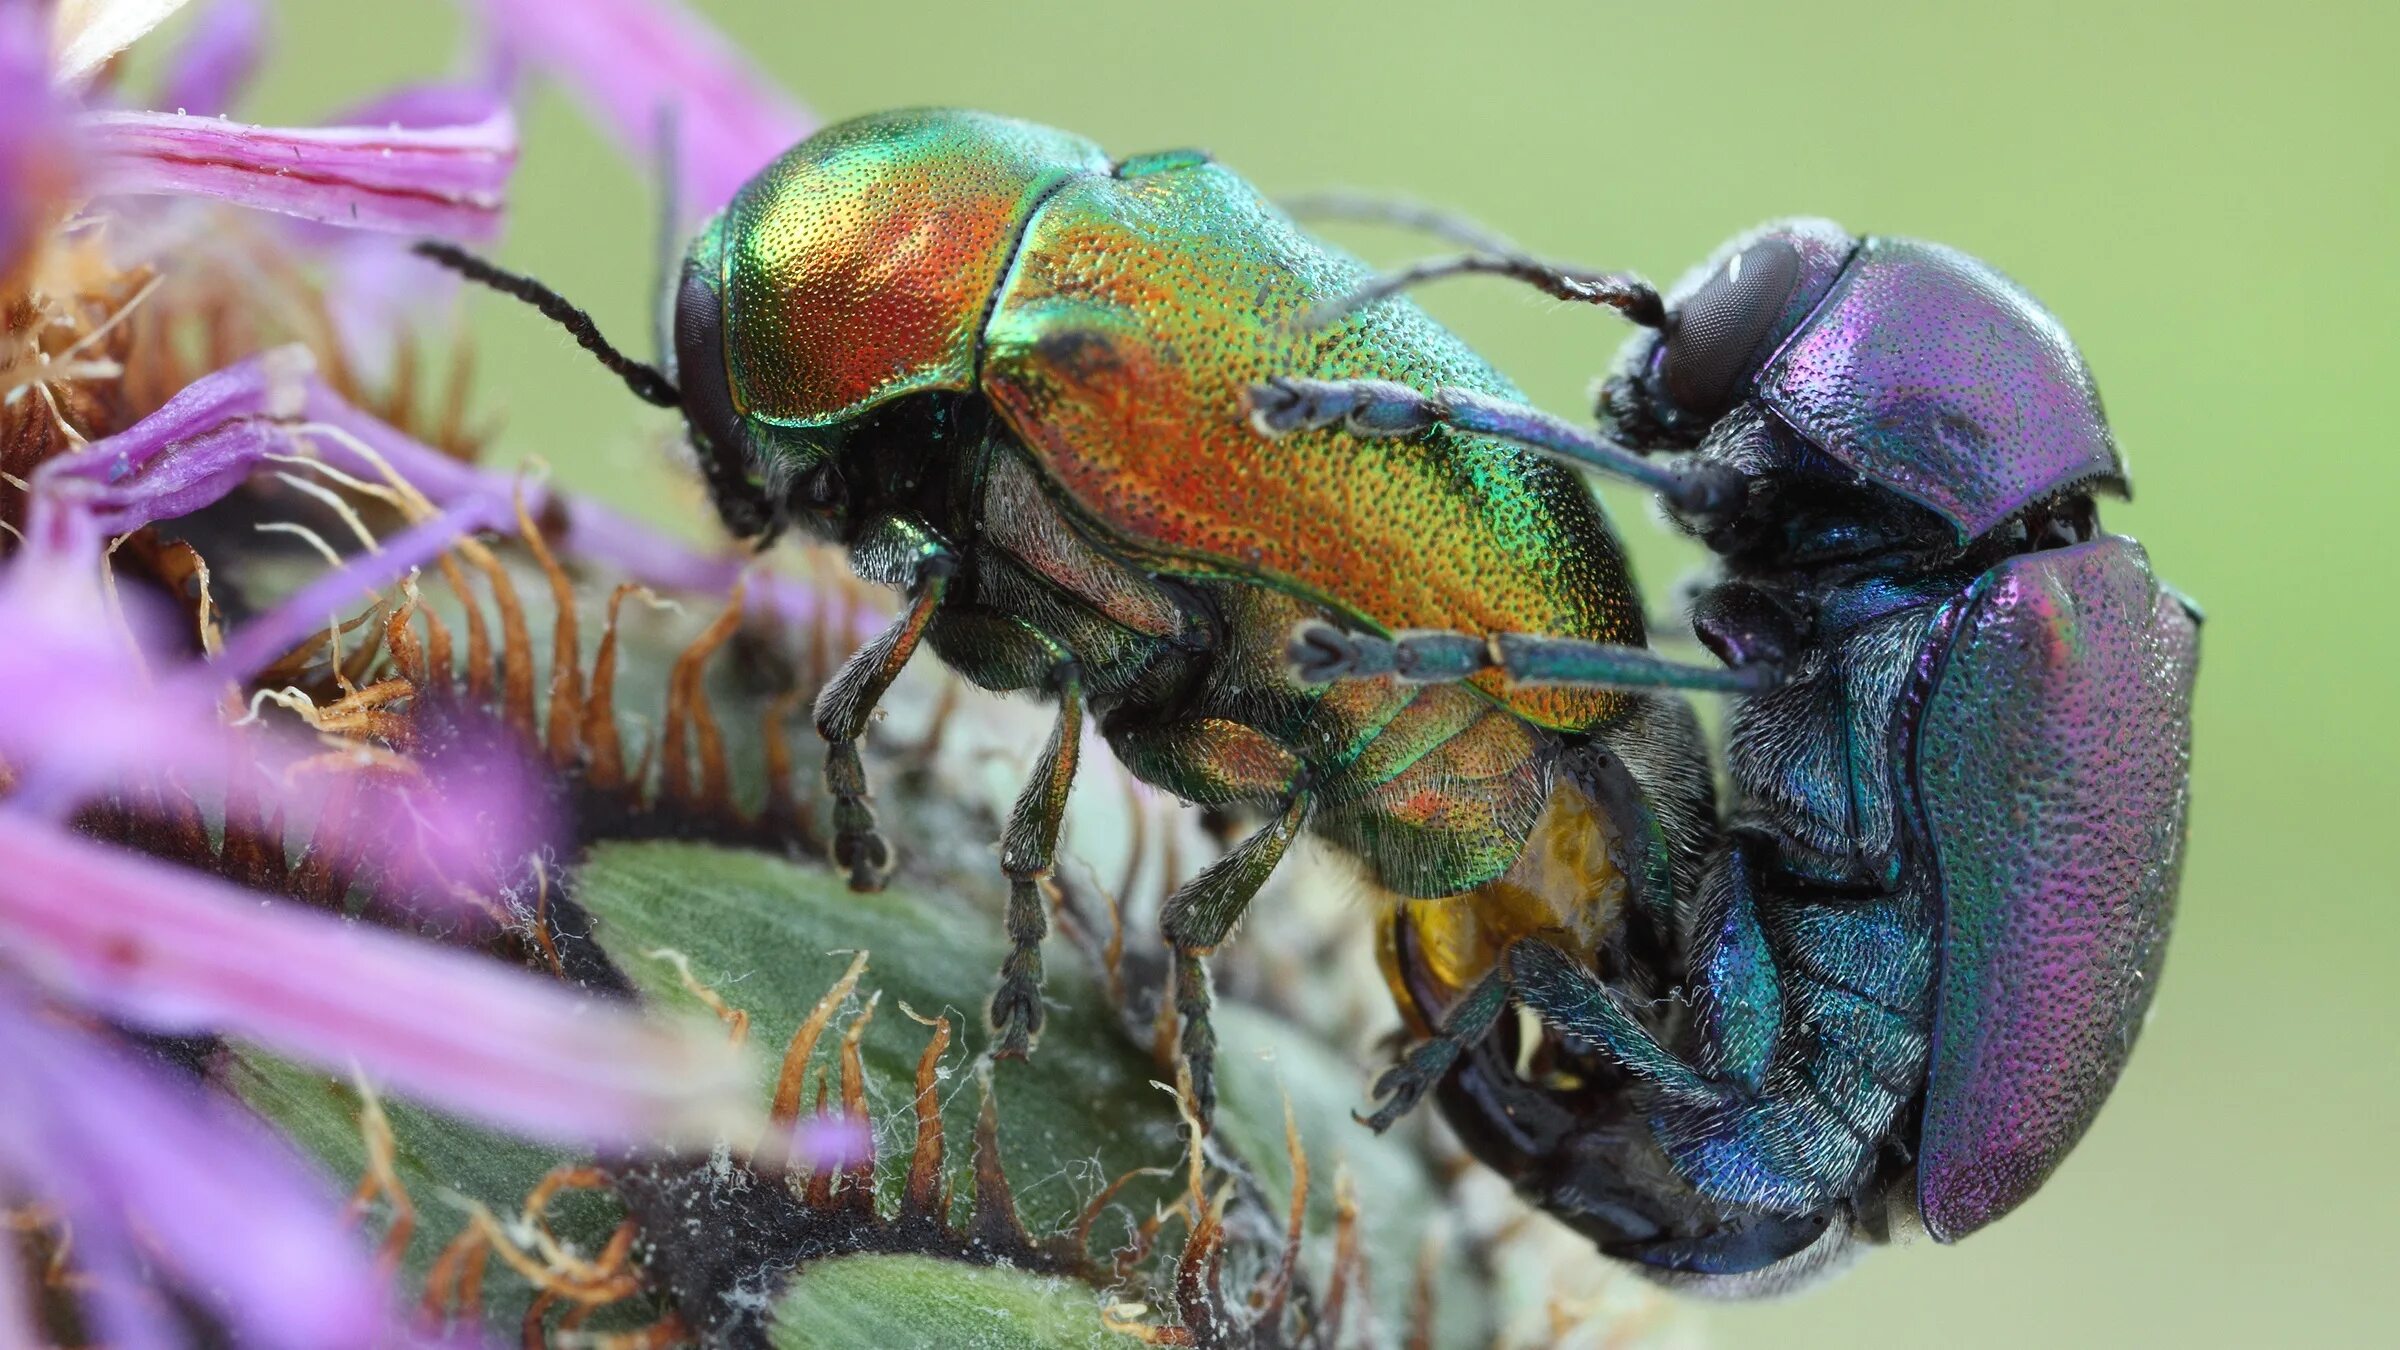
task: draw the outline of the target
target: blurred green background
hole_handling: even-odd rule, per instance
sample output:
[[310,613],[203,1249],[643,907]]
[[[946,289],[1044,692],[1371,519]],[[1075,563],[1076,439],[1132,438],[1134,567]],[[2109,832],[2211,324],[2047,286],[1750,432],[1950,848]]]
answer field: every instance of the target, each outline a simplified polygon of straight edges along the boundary
[[[973,105],[1082,130],[1120,153],[1199,144],[1274,192],[1341,186],[1396,190],[1465,208],[1539,251],[1670,280],[1729,234],[1776,214],[1824,213],[1858,230],[1929,236],[1980,254],[2021,280],[2062,317],[2095,367],[2141,495],[2105,513],[2207,610],[2191,844],[2177,938],[2151,1026],[2109,1110],[2037,1201],[1962,1247],[1881,1252],[1832,1287],[1791,1301],[1710,1313],[1723,1346],[2393,1343],[2394,1224],[2400,1217],[2396,836],[2393,592],[2400,468],[2391,391],[2400,350],[2400,85],[2390,70],[2400,26],[2388,4],[2008,4],[1893,8],[1856,4],[1193,5],[718,0],[702,5],[771,72],[828,118],[910,103]],[[630,345],[644,345],[652,210],[646,184],[553,92],[530,103],[513,227],[502,254],[588,305]],[[507,413],[504,455],[540,454],[572,485],[653,513],[689,517],[657,447],[663,424],[531,317],[494,301],[474,309],[487,406]],[[450,69],[458,25],[446,5],[285,0],[278,57],[252,111],[266,120],[317,117],[390,80]],[[1625,334],[1621,324],[1492,283],[1455,282],[1425,299],[1548,407],[1573,413]],[[1628,494],[1611,495],[1646,586],[1660,594],[1695,560]],[[1369,232],[1343,238],[1385,262],[1427,246]]]

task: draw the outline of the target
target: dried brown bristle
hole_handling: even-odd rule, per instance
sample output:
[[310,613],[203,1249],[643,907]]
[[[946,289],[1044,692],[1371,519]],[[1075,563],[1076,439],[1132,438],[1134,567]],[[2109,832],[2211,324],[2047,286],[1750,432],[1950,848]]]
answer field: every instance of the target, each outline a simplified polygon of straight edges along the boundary
[[766,795],[760,811],[761,823],[772,829],[782,822],[807,834],[803,804],[793,789],[794,757],[788,733],[789,724],[805,699],[806,690],[796,687],[766,702],[761,717],[761,743],[766,775]]
[[378,1253],[387,1270],[398,1269],[416,1227],[416,1209],[396,1170],[397,1145],[389,1120],[373,1090],[361,1082],[357,1125],[366,1155],[365,1171],[352,1196],[349,1209],[354,1220],[364,1215],[367,1206],[380,1196],[390,1207],[393,1215]]
[[1288,1300],[1297,1278],[1303,1241],[1310,1173],[1307,1155],[1298,1129],[1292,1103],[1287,1092],[1283,1103],[1287,1154],[1292,1172],[1286,1235],[1280,1259],[1253,1296],[1252,1303],[1258,1314],[1257,1323],[1272,1329],[1281,1326]]
[[442,1248],[428,1270],[420,1305],[427,1318],[442,1326],[482,1322],[482,1287],[491,1252],[489,1241],[481,1230],[471,1225],[464,1228]]
[[771,1104],[769,1118],[771,1131],[786,1131],[798,1120],[804,1076],[817,1042],[839,1005],[848,997],[867,968],[869,952],[858,951],[845,971],[819,1000],[788,1043]]
[[974,1194],[967,1232],[971,1245],[993,1252],[1031,1251],[1037,1247],[1019,1217],[1013,1191],[1001,1163],[997,1108],[989,1065],[978,1068],[978,1081],[981,1097],[973,1138],[972,1167]]
[[[736,582],[724,611],[686,647],[675,663],[670,676],[668,705],[660,742],[663,800],[678,806],[730,813],[729,777],[721,738],[709,706],[704,681],[706,662],[733,634],[741,624],[747,578]],[[687,727],[698,745],[699,779],[696,789],[686,746]]]
[[1436,1290],[1443,1244],[1438,1235],[1429,1233],[1421,1247],[1411,1296],[1410,1335],[1408,1344],[1411,1350],[1432,1350],[1436,1324]]
[[502,637],[500,660],[502,682],[501,711],[506,723],[529,738],[535,734],[533,653],[529,628],[513,581],[490,550],[468,541],[458,549],[483,572],[491,589],[500,620]]
[[931,1031],[916,1066],[912,1104],[915,1124],[914,1145],[899,1212],[902,1218],[947,1223],[949,1207],[942,1103],[938,1095],[938,1068],[951,1040],[951,1023],[945,1015],[931,1022]]
[[520,535],[549,583],[554,607],[552,670],[547,711],[546,749],[552,763],[564,769],[576,761],[577,737],[582,725],[584,696],[575,594],[572,583],[546,543],[541,532],[525,508],[521,487],[513,500]]
[[1349,1304],[1353,1297],[1365,1301],[1366,1268],[1358,1230],[1359,1214],[1352,1179],[1346,1167],[1338,1167],[1335,1178],[1336,1224],[1334,1257],[1322,1314],[1323,1334],[1328,1343],[1339,1343]]
[[612,792],[626,784],[626,769],[618,731],[614,702],[620,616],[624,600],[643,589],[631,583],[620,583],[611,593],[595,658],[585,711],[583,749],[588,781],[597,789]]
[[[866,1096],[860,1042],[873,1019],[881,997],[879,992],[871,994],[843,1037],[840,1049],[841,1106],[843,1117],[871,1141],[872,1125]],[[844,1208],[872,1217],[874,1210],[875,1157],[870,1147],[851,1159],[838,1180],[836,1193]]]
[[679,951],[662,948],[647,952],[649,958],[666,961],[675,968],[680,984],[728,1027],[730,1039],[736,1046],[746,1042],[751,1017],[746,1010],[730,1005],[714,988],[703,982],[693,973],[688,956]]
[[446,554],[437,561],[440,570],[463,609],[466,629],[466,691],[469,699],[481,702],[490,696],[493,676],[491,649],[482,609],[463,571],[452,557]]

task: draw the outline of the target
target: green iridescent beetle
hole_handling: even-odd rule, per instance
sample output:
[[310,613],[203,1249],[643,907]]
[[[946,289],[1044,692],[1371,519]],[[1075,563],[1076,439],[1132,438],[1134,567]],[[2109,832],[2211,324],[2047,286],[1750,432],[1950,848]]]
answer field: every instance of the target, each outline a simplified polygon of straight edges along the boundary
[[[1193,803],[1260,809],[1259,829],[1180,889],[1165,908],[1185,1050],[1204,1109],[1212,1098],[1204,955],[1217,946],[1304,827],[1358,860],[1369,886],[1416,912],[1462,964],[1536,929],[1577,934],[1596,970],[1620,965],[1604,948],[1671,943],[1672,892],[1714,827],[1710,780],[1696,725],[1680,699],[1615,690],[1299,679],[1286,658],[1290,635],[1312,620],[1364,632],[1545,633],[1640,648],[1641,609],[1601,507],[1573,472],[1497,439],[1445,429],[1402,444],[1331,429],[1267,441],[1248,426],[1244,389],[1275,375],[1390,380],[1516,399],[1514,388],[1406,300],[1315,322],[1371,278],[1363,265],[1308,235],[1237,175],[1193,151],[1112,160],[1087,139],[983,113],[921,109],[874,116],[823,129],[760,173],[704,228],[686,256],[675,307],[673,371],[641,368],[577,330],[645,398],[681,406],[722,516],[737,535],[770,535],[792,524],[846,546],[860,575],[907,593],[906,612],[843,667],[815,707],[836,808],[834,854],[858,888],[878,886],[891,854],[877,834],[856,744],[879,697],[922,643],[982,688],[1041,692],[1060,706],[1055,731],[1001,841],[1012,949],[990,1010],[999,1054],[1025,1054],[1041,1026],[1042,895],[1087,717],[1136,776]],[[1671,470],[1643,469],[1653,487],[1686,487]]]

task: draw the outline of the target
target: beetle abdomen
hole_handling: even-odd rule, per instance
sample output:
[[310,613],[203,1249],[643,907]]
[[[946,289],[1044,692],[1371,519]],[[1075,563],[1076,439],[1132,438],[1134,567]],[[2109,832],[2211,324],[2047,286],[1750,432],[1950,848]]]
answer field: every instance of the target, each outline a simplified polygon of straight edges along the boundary
[[2183,849],[2198,625],[2186,607],[2158,584],[2138,543],[2111,535],[2079,546],[2015,557],[1986,573],[1966,596],[1922,718],[1915,758],[1920,803],[1942,875],[1944,952],[1920,1156],[1919,1198],[1929,1230],[1953,1241],[2001,1216],[2033,1192],[2081,1137],[2120,1074],[2150,1002],[2164,952]]

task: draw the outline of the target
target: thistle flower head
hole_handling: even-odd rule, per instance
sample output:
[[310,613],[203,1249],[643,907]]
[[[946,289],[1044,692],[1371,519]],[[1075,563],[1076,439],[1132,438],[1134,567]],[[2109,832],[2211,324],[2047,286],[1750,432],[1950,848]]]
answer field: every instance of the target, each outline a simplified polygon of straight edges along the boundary
[[[451,83],[391,92],[322,127],[261,127],[220,117],[259,58],[259,11],[247,2],[209,5],[148,110],[105,81],[109,62],[177,5],[9,0],[0,5],[0,634],[0,1099],[0,1203],[36,1241],[0,1240],[0,1341],[38,1340],[28,1318],[122,1346],[178,1344],[211,1323],[252,1344],[318,1346],[382,1343],[401,1304],[324,1180],[223,1093],[194,1048],[236,1042],[526,1135],[594,1146],[702,1142],[759,1128],[738,1058],[715,1033],[662,1021],[487,954],[521,931],[563,849],[555,784],[523,729],[466,701],[439,708],[376,679],[394,614],[414,609],[421,579],[489,562],[479,536],[517,528],[520,510],[591,528],[593,514],[539,486],[453,459],[461,438],[361,407],[411,408],[388,363],[421,315],[358,325],[360,280],[423,235],[487,241],[498,234],[517,140],[504,89]],[[606,532],[669,585],[736,571],[609,519]]]

